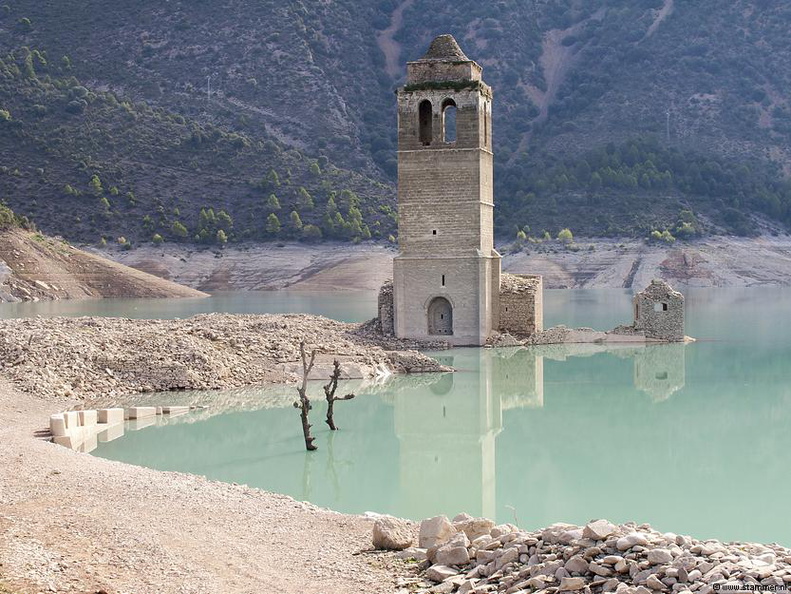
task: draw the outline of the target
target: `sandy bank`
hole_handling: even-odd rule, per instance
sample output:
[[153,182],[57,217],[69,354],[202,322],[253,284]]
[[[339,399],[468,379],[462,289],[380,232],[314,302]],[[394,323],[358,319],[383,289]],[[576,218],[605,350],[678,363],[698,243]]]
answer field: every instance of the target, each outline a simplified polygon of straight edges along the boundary
[[[557,242],[538,245],[528,243],[522,251],[512,253],[508,243],[499,247],[504,255],[503,268],[504,272],[538,274],[544,275],[544,288],[625,288],[646,286],[653,278],[665,279],[674,286],[733,287],[764,285],[791,286],[791,237],[766,235],[758,238],[712,237],[692,242],[678,242],[672,245],[646,243],[638,240],[582,239],[571,249]],[[229,246],[222,250],[198,249],[175,245],[142,247],[131,251],[108,251],[106,255],[122,263],[201,290],[265,290],[286,288],[297,290],[375,290],[392,274],[392,259],[396,252],[393,247],[369,244],[354,245],[340,244],[285,244],[282,248],[272,244],[246,244],[241,246]]]
[[389,562],[380,555],[358,554],[370,546],[371,520],[334,513],[282,496],[178,473],[159,472],[92,457],[34,438],[35,431],[45,428],[47,415],[70,405],[70,401],[22,394],[3,380],[0,384],[0,440],[4,444],[0,475],[0,592],[5,585],[14,593],[67,592],[122,594],[175,593],[337,594],[394,592],[398,571],[386,569]]
[[204,297],[204,293],[75,248],[60,240],[18,229],[0,230],[0,301],[13,301],[98,298],[103,297],[147,297],[156,298],[185,297]]

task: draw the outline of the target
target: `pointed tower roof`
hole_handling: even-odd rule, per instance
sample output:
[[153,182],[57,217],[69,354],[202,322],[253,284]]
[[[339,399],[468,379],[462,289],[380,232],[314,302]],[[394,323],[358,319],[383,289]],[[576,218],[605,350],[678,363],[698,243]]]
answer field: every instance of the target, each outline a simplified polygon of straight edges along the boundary
[[466,56],[453,36],[449,34],[445,34],[437,37],[433,40],[427,52],[419,61],[470,61],[468,57]]
[[459,82],[481,81],[482,69],[477,63],[466,56],[453,36],[448,33],[437,37],[433,40],[424,56],[417,60],[407,63],[407,87],[418,85],[441,83],[450,81]]

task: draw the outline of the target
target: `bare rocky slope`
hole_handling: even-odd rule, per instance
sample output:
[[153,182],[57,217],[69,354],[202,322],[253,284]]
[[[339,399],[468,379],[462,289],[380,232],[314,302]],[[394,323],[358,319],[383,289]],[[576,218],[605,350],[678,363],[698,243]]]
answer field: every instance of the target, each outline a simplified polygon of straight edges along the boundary
[[[528,244],[520,250],[501,245],[504,272],[544,275],[544,288],[643,288],[654,278],[664,279],[676,286],[729,287],[768,285],[791,286],[791,237],[764,235],[756,238],[714,237],[688,242],[653,244],[638,240],[585,239],[571,246],[556,242]],[[129,251],[108,251],[103,254],[124,264],[203,290],[269,290],[286,288],[296,290],[377,290],[384,280],[392,276],[392,259],[396,252],[393,248],[382,246],[350,246],[338,244],[317,247],[300,244],[271,245],[249,244],[240,248],[228,247],[222,250],[193,249],[182,246],[144,247]]]
[[175,283],[78,249],[61,240],[20,229],[0,230],[0,302],[7,301],[98,298],[103,297],[204,297],[205,293]]

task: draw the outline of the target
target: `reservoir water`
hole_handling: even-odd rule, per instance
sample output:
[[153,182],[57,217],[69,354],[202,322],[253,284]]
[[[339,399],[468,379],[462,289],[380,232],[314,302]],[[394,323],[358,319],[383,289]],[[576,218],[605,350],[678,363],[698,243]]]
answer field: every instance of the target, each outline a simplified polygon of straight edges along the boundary
[[[191,401],[211,404],[207,410],[127,433],[116,441],[100,444],[94,455],[164,470],[183,471],[267,489],[344,512],[374,511],[419,519],[440,513],[452,515],[462,511],[536,528],[560,521],[582,523],[593,518],[651,523],[655,528],[704,538],[791,543],[791,333],[791,289],[687,289],[687,333],[699,339],[694,344],[612,348],[592,346],[521,349],[456,349],[433,354],[459,370],[454,374],[395,377],[383,383],[348,382],[339,389],[357,393],[357,399],[336,406],[337,433],[324,426],[320,383],[312,386],[315,403],[312,420],[319,451],[304,452],[297,413],[290,405],[294,387],[280,386],[223,393],[155,394],[147,401],[156,404]],[[236,311],[310,311],[352,321],[373,317],[376,296],[273,293],[219,296],[212,299],[156,305],[151,302],[80,302],[116,315],[143,317],[183,317],[209,308]],[[618,290],[546,291],[546,323],[607,328],[630,319],[630,293]],[[100,313],[76,308],[68,314]],[[4,304],[0,315],[10,315]]]

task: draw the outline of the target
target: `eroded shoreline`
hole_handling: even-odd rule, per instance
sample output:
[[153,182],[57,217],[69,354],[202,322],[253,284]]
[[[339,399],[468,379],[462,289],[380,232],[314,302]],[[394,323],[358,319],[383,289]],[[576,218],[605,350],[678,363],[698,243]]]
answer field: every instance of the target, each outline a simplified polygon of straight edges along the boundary
[[[371,553],[371,519],[321,509],[282,495],[176,472],[162,472],[79,454],[45,440],[44,432],[49,414],[115,394],[116,401],[132,396],[139,403],[149,388],[214,387],[277,382],[298,371],[298,341],[302,337],[327,351],[322,356],[327,366],[339,355],[348,369],[375,373],[378,365],[394,365],[392,350],[417,345],[385,343],[371,335],[371,326],[336,322],[315,316],[210,314],[182,320],[128,320],[113,318],[60,318],[0,321],[0,346],[4,365],[0,388],[0,439],[4,445],[0,476],[0,583],[20,592],[58,591],[125,593],[269,592],[283,594],[409,593],[429,585],[418,565],[398,560],[396,553]],[[498,563],[499,556],[449,572],[450,581],[431,586],[431,591],[450,592],[469,582],[503,591],[525,582],[523,593],[555,594],[564,577],[583,591],[611,591],[596,571],[612,570],[604,561],[576,576],[564,554],[577,548],[580,555],[597,545],[571,542],[562,552],[551,540],[533,532],[518,544],[517,554],[538,555],[542,568],[532,571],[530,561],[502,575],[476,568]],[[645,564],[640,550],[622,553],[631,571],[621,576],[615,591],[632,594],[682,592],[663,580],[678,579],[667,572],[650,581],[649,565],[632,574],[630,560]],[[515,538],[489,550],[488,543],[462,543],[468,556],[495,549],[504,555]],[[714,546],[708,564],[719,567],[732,552]],[[750,549],[750,558],[773,552],[777,561],[785,559],[777,547]],[[568,576],[538,573],[545,568],[555,568],[560,553]],[[407,359],[410,370],[420,359]]]

